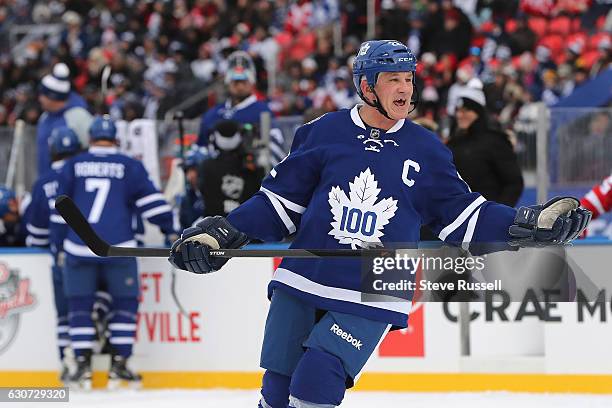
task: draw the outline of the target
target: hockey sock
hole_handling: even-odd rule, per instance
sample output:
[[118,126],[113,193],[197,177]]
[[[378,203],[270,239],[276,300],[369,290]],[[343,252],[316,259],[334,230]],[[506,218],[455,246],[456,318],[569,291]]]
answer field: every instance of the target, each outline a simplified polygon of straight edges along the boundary
[[110,342],[114,352],[119,355],[126,358],[131,357],[136,329],[136,316],[138,308],[138,300],[134,298],[113,298],[113,313],[108,327],[110,331]]
[[289,394],[289,386],[292,378],[290,377],[267,370],[264,374],[261,393],[263,398],[260,402],[260,408],[285,408],[288,406]]
[[94,297],[82,296],[84,297],[72,297],[68,299],[70,312],[68,316],[70,327],[69,331],[71,344],[76,356],[80,356],[91,353],[95,338],[95,329],[91,314],[92,314]]
[[64,289],[62,275],[62,269],[57,266],[52,266],[52,273],[54,296],[54,300],[57,318],[57,341],[59,352],[60,360],[64,360],[64,348],[70,345],[68,313],[69,309],[68,305],[68,301],[64,293]]
[[61,361],[64,357],[64,351],[65,347],[70,346],[69,325],[68,316],[65,315],[57,317],[57,342],[59,350],[59,355]]
[[295,408],[318,407],[325,408],[338,406],[342,402],[346,389],[346,381],[347,375],[340,359],[334,355],[318,349],[312,348],[308,348],[300,360],[292,376],[290,387],[290,406]]

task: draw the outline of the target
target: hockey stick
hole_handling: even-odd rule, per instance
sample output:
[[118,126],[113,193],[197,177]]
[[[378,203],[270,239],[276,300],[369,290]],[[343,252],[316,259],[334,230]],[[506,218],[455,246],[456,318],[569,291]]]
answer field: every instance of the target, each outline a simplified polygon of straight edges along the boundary
[[[171,248],[142,248],[120,247],[111,245],[102,239],[95,231],[73,201],[68,196],[62,195],[55,200],[55,208],[67,223],[91,250],[95,254],[102,257],[169,257]],[[240,257],[283,257],[306,258],[333,257],[357,257],[365,255],[389,256],[393,251],[383,249],[373,250],[329,249],[273,249],[269,250],[261,249],[220,249],[209,251],[212,256],[227,258]]]
[[184,115],[183,111],[177,111],[174,115],[174,119],[177,121],[179,134],[180,151],[180,157],[183,162],[184,158],[184,128],[183,121]]

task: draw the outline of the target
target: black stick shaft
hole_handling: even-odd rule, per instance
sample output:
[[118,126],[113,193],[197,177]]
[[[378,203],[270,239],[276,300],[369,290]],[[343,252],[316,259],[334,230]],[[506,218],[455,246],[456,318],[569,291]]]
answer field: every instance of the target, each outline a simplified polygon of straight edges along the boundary
[[[362,255],[362,251],[357,250],[329,249],[316,250],[312,249],[308,250],[302,249],[221,249],[219,250],[210,250],[211,256],[225,258],[260,258],[281,257],[304,258],[337,257],[358,257]],[[110,246],[107,256],[114,257],[124,256],[131,257],[168,257],[170,254],[170,248],[131,248]],[[379,251],[378,254],[383,253]]]
[[[167,258],[170,254],[170,248],[157,248],[145,247],[137,248],[112,246],[102,239],[95,231],[80,211],[76,204],[68,196],[60,196],[56,198],[55,206],[60,215],[65,219],[67,223],[96,255],[104,257],[162,257]],[[220,249],[210,251],[212,256],[227,258],[266,257],[284,257],[307,258],[334,257],[356,257],[365,255],[374,256],[388,256],[394,252],[382,249],[362,250],[339,249]]]
[[180,146],[180,157],[183,161],[184,157],[184,124],[183,126],[184,113],[181,111],[177,111],[175,114],[175,118],[177,119],[178,125],[179,136]]

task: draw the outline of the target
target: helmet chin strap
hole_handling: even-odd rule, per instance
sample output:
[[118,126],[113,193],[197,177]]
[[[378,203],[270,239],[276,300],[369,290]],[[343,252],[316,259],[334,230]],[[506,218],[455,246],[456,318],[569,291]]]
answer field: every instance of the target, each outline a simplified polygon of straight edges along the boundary
[[412,108],[408,113],[408,114],[412,113],[417,107],[418,103],[419,103],[420,97],[417,86],[415,81],[414,74],[413,75],[412,81],[413,85],[413,92],[410,103],[414,106]]
[[374,88],[375,87],[369,86],[370,91],[373,93],[376,98],[373,102],[368,101],[367,98],[363,98],[363,99],[368,105],[373,107],[377,109],[381,114],[390,120],[394,120],[394,119],[390,117],[380,102],[380,99],[377,94]]

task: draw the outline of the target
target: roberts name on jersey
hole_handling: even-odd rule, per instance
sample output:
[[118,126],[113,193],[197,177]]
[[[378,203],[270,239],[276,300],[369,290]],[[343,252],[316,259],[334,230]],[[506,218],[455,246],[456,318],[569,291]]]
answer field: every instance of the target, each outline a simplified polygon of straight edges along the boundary
[[106,177],[110,178],[123,179],[125,172],[125,165],[121,163],[107,162],[81,162],[75,163],[74,172],[76,177]]
[[[153,184],[141,162],[120,153],[116,147],[91,146],[89,150],[67,160],[60,177],[60,194],[65,194],[71,197],[96,231],[102,238],[113,245],[126,246],[136,246],[134,235],[134,217],[139,216],[159,226],[165,234],[176,230],[172,210],[162,195]],[[87,258],[96,257],[71,228],[65,234],[63,245],[68,256]]]

